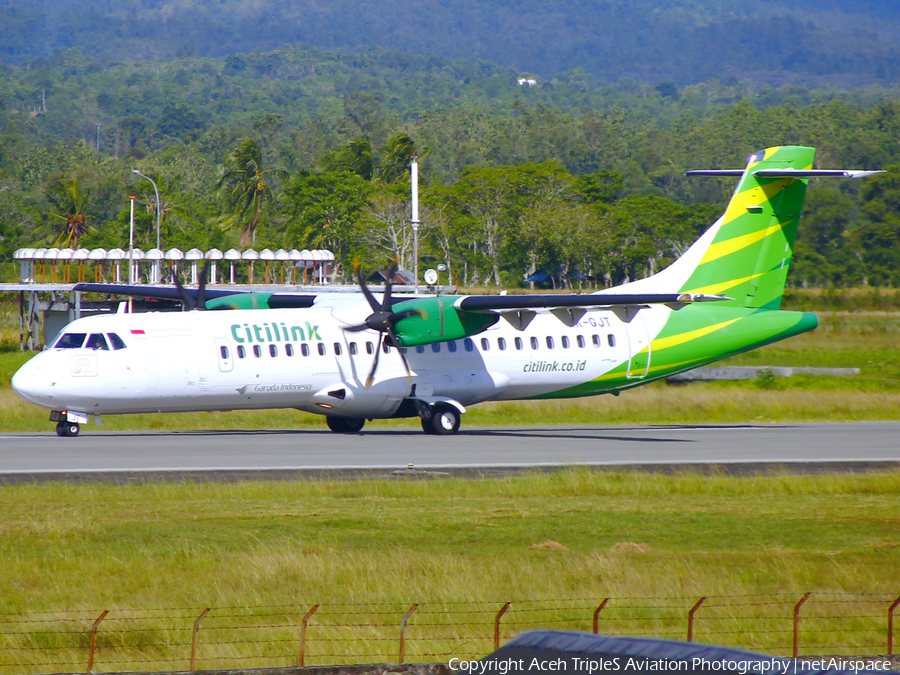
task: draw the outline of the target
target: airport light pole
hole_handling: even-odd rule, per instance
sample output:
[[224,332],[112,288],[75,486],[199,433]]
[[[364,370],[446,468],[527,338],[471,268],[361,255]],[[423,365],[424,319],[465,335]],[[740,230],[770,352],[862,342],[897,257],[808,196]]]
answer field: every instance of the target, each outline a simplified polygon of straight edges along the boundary
[[418,283],[419,279],[418,266],[418,230],[420,223],[419,219],[418,200],[418,157],[417,153],[413,153],[411,157],[411,224],[413,232],[413,237],[414,273],[415,281],[414,292],[418,294]]
[[152,179],[135,169],[131,169],[133,173],[151,182],[154,188],[156,199],[156,213],[157,217],[156,238],[156,248],[160,250],[160,222],[161,206],[158,189],[156,184]]

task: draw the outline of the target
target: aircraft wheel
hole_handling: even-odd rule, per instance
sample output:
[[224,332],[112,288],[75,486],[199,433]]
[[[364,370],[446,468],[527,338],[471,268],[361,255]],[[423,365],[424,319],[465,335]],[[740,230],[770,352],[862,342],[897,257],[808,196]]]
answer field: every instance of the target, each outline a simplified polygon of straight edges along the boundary
[[453,406],[446,404],[439,404],[434,406],[434,410],[430,420],[431,432],[437,435],[451,435],[456,434],[460,426],[461,419],[459,411]]
[[365,418],[345,418],[344,422],[345,422],[347,433],[359,433],[363,428],[366,422]]
[[76,437],[80,432],[80,426],[78,423],[60,422],[57,424],[56,431],[57,435],[61,437]]
[[421,424],[423,431],[427,434],[436,434],[432,425],[433,423],[433,417],[427,418],[429,419],[421,418]]
[[326,423],[331,431],[337,433],[357,433],[361,431],[365,423],[365,418],[349,418],[334,416],[326,416]]

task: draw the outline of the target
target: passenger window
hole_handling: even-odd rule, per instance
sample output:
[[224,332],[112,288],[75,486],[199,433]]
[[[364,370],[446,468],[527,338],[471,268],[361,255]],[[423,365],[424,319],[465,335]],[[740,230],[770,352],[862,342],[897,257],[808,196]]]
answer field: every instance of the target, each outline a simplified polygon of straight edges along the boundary
[[227,360],[229,357],[229,351],[227,347],[227,346],[222,345],[221,347],[220,345],[220,354],[222,359]]
[[301,352],[302,356],[307,357],[311,354],[310,353],[309,345],[305,343],[304,343],[302,344],[301,345]]
[[450,341],[447,343],[447,347],[450,352],[456,352],[457,350],[457,346],[455,342],[456,341]]
[[436,353],[440,353],[441,349],[440,343],[433,343],[431,346],[433,352]]
[[546,344],[548,349],[553,349],[554,347],[554,341],[552,336],[547,336],[546,339]]
[[615,347],[616,345],[616,340],[614,335],[612,334],[608,334],[608,342],[610,347]]
[[294,354],[294,349],[292,344],[289,344],[285,345],[285,352],[288,357],[292,357]]
[[506,343],[505,338],[501,337],[497,339],[498,347],[498,348],[502,351],[506,349]]
[[124,342],[116,333],[107,334],[112,345],[113,350],[118,350],[127,348]]
[[601,345],[601,340],[599,335],[594,334],[593,336],[592,334],[592,340],[593,346],[598,349]]
[[350,342],[349,345],[349,351],[351,355],[356,355],[358,354],[358,350],[357,345],[355,342]]
[[372,355],[374,352],[374,346],[372,342],[366,342],[366,350],[367,354]]
[[260,358],[262,354],[261,346],[257,345],[253,345],[253,351],[254,355],[256,358]]
[[278,356],[278,352],[277,347],[274,343],[269,345],[269,350],[270,356],[274,358]]
[[101,334],[91,334],[86,345],[87,348],[95,350],[101,350],[110,351],[106,341],[105,337]]
[[387,355],[390,351],[391,345],[389,344],[387,340],[385,340],[382,345],[383,352]]
[[562,336],[561,339],[561,344],[564,349],[568,349],[570,346],[570,342],[568,336]]
[[244,359],[246,355],[246,351],[244,347],[239,345],[237,349],[238,358],[243,359]]
[[482,350],[486,352],[489,351],[490,347],[489,341],[486,337],[481,339],[481,344]]
[[578,335],[577,338],[577,344],[579,348],[585,348],[586,345],[585,340],[583,335]]
[[83,333],[67,333],[60,338],[54,346],[54,348],[61,349],[70,349],[81,348],[85,341],[87,334]]
[[465,351],[470,352],[474,351],[474,345],[473,341],[469,338],[465,338],[464,341],[464,345]]
[[318,354],[324,357],[326,353],[326,349],[324,343],[318,343],[317,348]]
[[420,354],[423,353],[424,353],[424,346],[422,345],[418,345],[420,346],[416,346],[416,352]]
[[340,343],[334,343],[333,346],[335,355],[340,356],[342,353],[342,351]]
[[539,346],[539,341],[537,337],[531,337],[530,340],[531,348],[534,350],[538,350]]
[[522,350],[524,346],[523,340],[519,337],[515,337],[515,346],[517,350]]

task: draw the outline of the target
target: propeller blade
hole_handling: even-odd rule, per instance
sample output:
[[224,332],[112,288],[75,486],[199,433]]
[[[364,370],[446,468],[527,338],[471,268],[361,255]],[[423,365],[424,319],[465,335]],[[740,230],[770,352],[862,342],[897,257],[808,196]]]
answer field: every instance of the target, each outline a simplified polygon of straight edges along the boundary
[[206,289],[207,279],[210,267],[210,261],[206,260],[201,270],[196,301],[196,306],[198,310],[206,310]]
[[174,282],[182,301],[184,309],[191,310],[195,308],[196,304],[194,300],[183,286],[177,273],[173,277]]
[[360,265],[356,265],[356,271],[360,287],[374,313],[380,311],[382,308],[373,295],[366,284],[362,274]]
[[408,381],[411,381],[411,370],[409,366],[408,361],[393,330],[391,326],[387,326],[387,332],[401,357],[401,359],[406,369]]
[[350,326],[341,326],[341,329],[347,332],[360,332],[369,329],[369,327],[366,323]]
[[382,304],[382,309],[385,311],[390,312],[392,308],[392,290],[394,277],[398,267],[398,261],[395,259],[390,267],[386,281],[384,296]]
[[388,319],[392,326],[404,319],[414,316],[419,316],[425,318],[425,313],[419,309],[410,309],[390,314]]
[[375,353],[375,358],[371,369],[365,383],[365,388],[369,388],[373,382],[379,361],[379,358],[384,338],[384,334],[382,333],[379,338]]

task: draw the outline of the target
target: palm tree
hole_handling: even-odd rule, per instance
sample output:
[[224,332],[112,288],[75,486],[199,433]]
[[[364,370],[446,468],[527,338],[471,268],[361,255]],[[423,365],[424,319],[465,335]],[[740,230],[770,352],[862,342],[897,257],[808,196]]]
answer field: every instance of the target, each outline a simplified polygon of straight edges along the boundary
[[62,230],[56,238],[53,246],[59,248],[70,248],[77,249],[79,241],[87,232],[89,228],[85,211],[89,196],[81,190],[78,177],[74,177],[68,180],[64,178],[53,184],[47,194],[48,199],[55,209],[55,213],[49,212],[45,214],[50,218],[61,221],[63,225]]
[[[250,241],[255,241],[256,228],[264,217],[269,202],[274,200],[274,195],[266,179],[267,174],[281,178],[287,177],[287,172],[281,169],[264,169],[261,148],[256,142],[248,138],[241,141],[228,158],[221,171],[218,187],[223,193],[230,208],[234,211],[233,224],[242,224],[242,232],[240,248],[244,249]],[[249,216],[250,222],[246,222]]]

